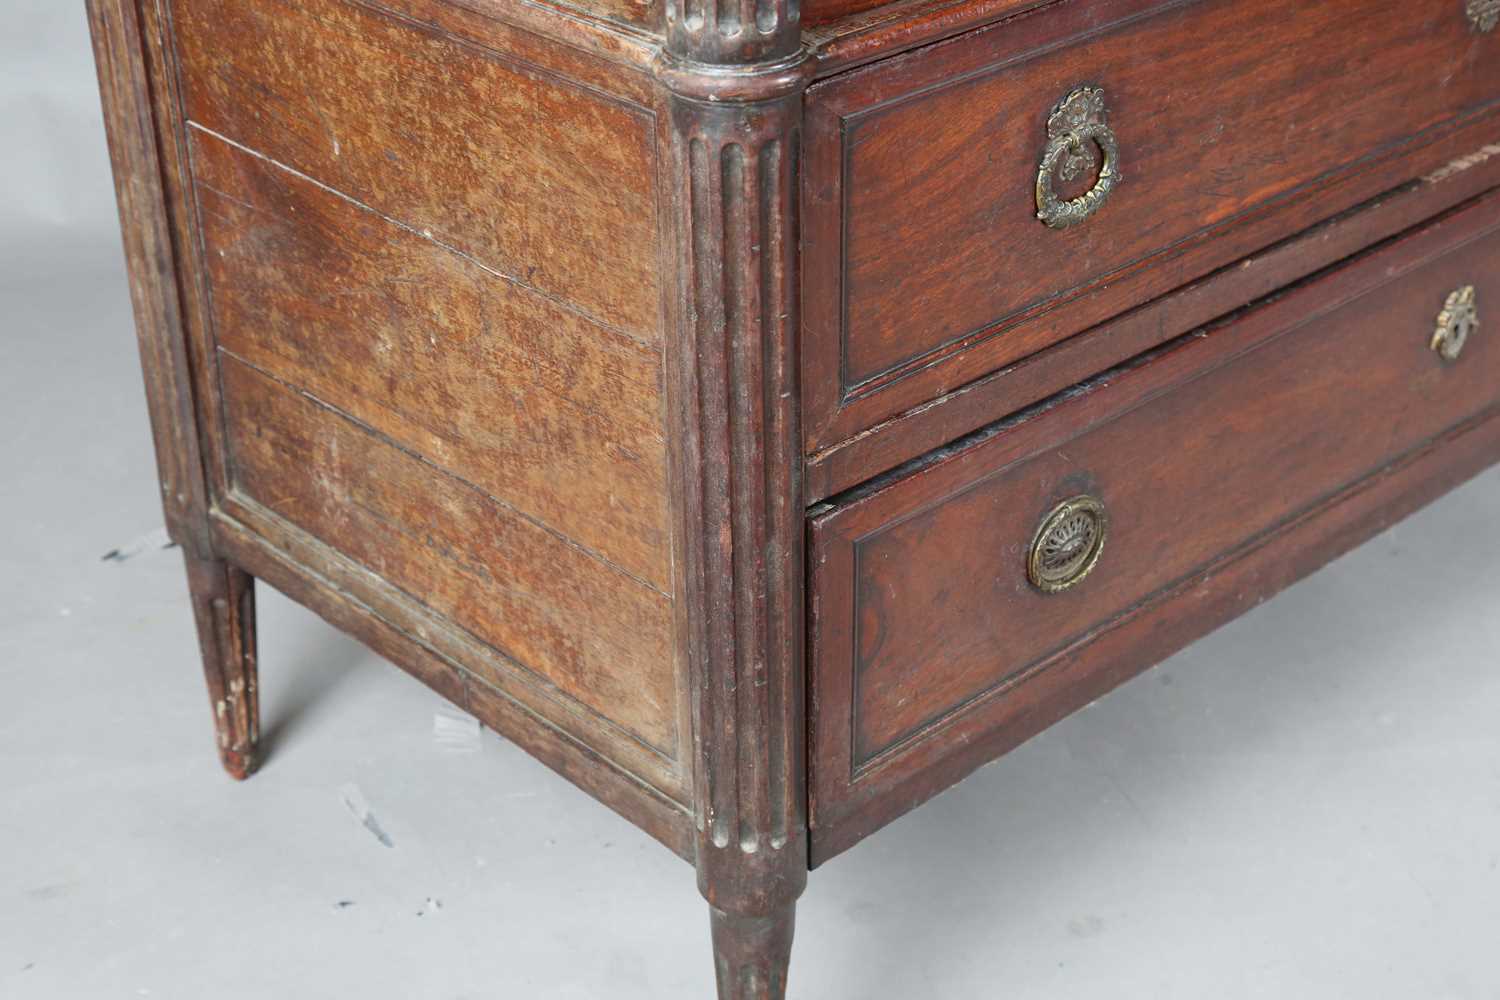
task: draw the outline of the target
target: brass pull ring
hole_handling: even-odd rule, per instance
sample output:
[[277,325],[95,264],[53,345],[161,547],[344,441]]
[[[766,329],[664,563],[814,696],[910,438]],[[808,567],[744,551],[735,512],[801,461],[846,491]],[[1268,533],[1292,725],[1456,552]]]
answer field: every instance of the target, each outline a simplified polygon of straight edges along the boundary
[[1103,502],[1096,497],[1081,495],[1062,502],[1044,517],[1033,540],[1028,560],[1028,577],[1033,586],[1045,593],[1058,593],[1077,585],[1093,570],[1101,556],[1108,528],[1108,520]]
[[1453,291],[1448,297],[1444,307],[1437,317],[1436,329],[1430,345],[1446,362],[1454,362],[1458,360],[1471,336],[1478,330],[1479,320],[1476,289],[1471,284]]
[[[1087,219],[1100,209],[1121,180],[1119,144],[1106,120],[1107,111],[1102,90],[1095,88],[1080,88],[1069,95],[1052,111],[1048,123],[1049,141],[1042,155],[1036,186],[1037,217],[1052,229],[1064,229]],[[1054,176],[1059,173],[1064,180],[1071,180],[1092,162],[1086,145],[1091,142],[1097,145],[1103,157],[1096,184],[1086,193],[1074,199],[1059,199],[1054,186]]]
[[1500,22],[1500,0],[1467,0],[1466,7],[1468,17],[1476,29],[1481,32],[1491,32]]

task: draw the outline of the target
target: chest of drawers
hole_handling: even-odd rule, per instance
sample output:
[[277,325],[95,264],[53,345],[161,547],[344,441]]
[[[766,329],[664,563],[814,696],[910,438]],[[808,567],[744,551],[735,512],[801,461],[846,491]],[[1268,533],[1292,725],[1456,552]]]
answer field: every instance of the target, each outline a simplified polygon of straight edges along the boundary
[[221,760],[236,778],[254,771],[259,731],[253,581],[264,580],[346,629],[691,861],[709,906],[721,999],[782,998],[795,908],[810,870],[979,767],[1500,458],[1500,346],[1486,317],[1500,291],[1500,6],[1486,0],[899,0],[725,0],[89,0],[168,526],[184,550]]

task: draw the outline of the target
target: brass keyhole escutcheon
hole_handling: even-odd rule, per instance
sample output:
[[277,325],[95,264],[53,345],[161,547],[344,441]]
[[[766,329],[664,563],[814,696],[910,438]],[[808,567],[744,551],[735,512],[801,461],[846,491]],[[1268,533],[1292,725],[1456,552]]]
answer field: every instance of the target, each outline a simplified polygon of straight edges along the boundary
[[1450,294],[1443,309],[1437,317],[1436,329],[1430,345],[1445,361],[1454,362],[1458,360],[1469,340],[1479,328],[1477,294],[1473,285],[1461,287]]
[[1058,593],[1076,585],[1089,575],[1100,558],[1108,530],[1108,519],[1103,502],[1096,497],[1081,495],[1062,502],[1045,516],[1032,543],[1028,563],[1028,576],[1032,585],[1045,593]]
[[[1064,229],[1087,219],[1100,209],[1122,178],[1118,142],[1107,122],[1108,113],[1102,89],[1084,87],[1073,91],[1054,108],[1048,119],[1049,140],[1042,154],[1036,184],[1037,217],[1052,229]],[[1094,186],[1083,195],[1070,199],[1060,198],[1056,191],[1056,176],[1066,181],[1075,179],[1092,160],[1090,143],[1098,147],[1102,160]]]

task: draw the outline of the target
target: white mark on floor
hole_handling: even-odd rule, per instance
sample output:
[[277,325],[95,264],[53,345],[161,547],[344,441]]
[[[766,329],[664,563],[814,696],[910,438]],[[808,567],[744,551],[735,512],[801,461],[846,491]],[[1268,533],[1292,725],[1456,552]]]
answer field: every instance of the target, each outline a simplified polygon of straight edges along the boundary
[[451,753],[477,753],[481,748],[481,726],[477,719],[454,707],[445,704],[435,711],[433,721],[433,740],[439,749]]
[[144,552],[164,550],[174,547],[165,527],[161,527],[109,551],[100,558],[107,562],[124,562]]
[[385,847],[394,848],[394,842],[377,821],[361,789],[356,785],[351,783],[343,786],[340,790],[340,796],[346,807],[361,825]]

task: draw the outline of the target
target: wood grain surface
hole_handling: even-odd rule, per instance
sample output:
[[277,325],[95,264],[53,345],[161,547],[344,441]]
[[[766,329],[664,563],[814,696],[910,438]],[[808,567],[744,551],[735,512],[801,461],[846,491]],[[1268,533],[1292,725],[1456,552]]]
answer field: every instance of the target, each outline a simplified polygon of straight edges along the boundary
[[172,7],[184,83],[186,116],[201,126],[282,163],[500,272],[647,343],[660,343],[660,302],[653,166],[655,135],[649,110],[586,88],[442,33],[347,0],[176,0]]
[[231,356],[220,363],[225,400],[232,412],[230,445],[237,488],[388,580],[671,756],[676,745],[670,599],[623,577],[601,561],[475,489],[299,392]]
[[1464,202],[1500,183],[1500,120],[1492,116],[1434,142],[1431,151],[1447,158],[1442,168],[1383,193],[1340,216],[1300,232],[1172,292],[879,423],[867,431],[808,456],[806,467],[806,496],[810,504],[856,487],[865,481],[1047,397],[1287,285],[1293,283]]
[[[1218,327],[1188,337],[867,490],[815,519],[813,687],[819,692],[814,783],[821,824],[837,825],[839,815],[961,748],[971,728],[1006,716],[1005,702],[1051,689],[1050,663],[1074,655],[1109,669],[1086,645],[1154,603],[1194,601],[1184,582],[1221,569],[1301,515],[1495,406],[1500,397],[1500,339],[1476,335],[1457,362],[1445,363],[1430,347],[1435,321],[1451,291],[1472,284],[1483,302],[1500,302],[1500,216],[1493,197]],[[1081,493],[1100,497],[1109,511],[1110,532],[1099,565],[1083,583],[1061,594],[1042,594],[1027,581],[1026,556],[1042,517],[1058,502]]]
[[[1105,0],[1064,3],[821,83],[810,92],[806,339],[809,449],[831,445],[882,419],[1034,352],[1440,165],[1420,150],[1437,135],[1500,98],[1500,37],[1475,32],[1460,7],[1448,0],[1355,0],[1324,4]],[[1035,190],[1049,111],[1083,84],[1103,88],[1125,178],[1097,215],[1065,231],[1050,230],[1037,220]]]
[[166,6],[164,57],[176,65],[163,79],[183,118],[180,184],[202,284],[201,383],[221,500],[319,566],[327,559],[252,513],[269,511],[432,610],[425,637],[523,705],[504,720],[525,727],[536,713],[571,734],[562,744],[539,739],[561,766],[571,746],[588,746],[667,794],[685,798],[667,471],[654,108],[634,69],[607,63],[512,33],[514,51],[499,53],[476,41],[484,26],[458,8],[429,12],[416,0],[388,9],[355,0],[208,2]]
[[322,400],[663,592],[671,587],[660,352],[598,324],[298,175],[202,133],[194,133],[194,163],[217,342],[222,347]]

